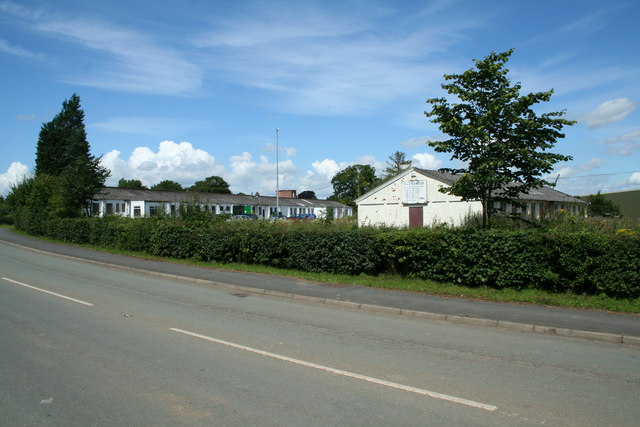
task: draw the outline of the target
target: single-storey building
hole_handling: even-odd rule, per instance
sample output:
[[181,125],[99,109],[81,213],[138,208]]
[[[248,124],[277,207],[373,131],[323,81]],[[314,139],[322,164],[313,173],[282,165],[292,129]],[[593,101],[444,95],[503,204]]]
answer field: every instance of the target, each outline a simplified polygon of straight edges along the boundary
[[[482,214],[482,205],[480,201],[462,201],[460,197],[439,192],[440,188],[447,187],[456,182],[459,176],[434,170],[428,170],[411,167],[356,199],[358,210],[358,225],[363,226],[417,227],[441,224],[460,225],[468,217]],[[553,212],[562,211],[578,215],[584,215],[586,202],[548,187],[541,187],[519,196],[516,201],[522,206],[501,202],[495,202],[494,209],[507,213],[517,213],[533,218],[540,218]]]
[[328,209],[332,209],[334,218],[353,215],[352,208],[336,201],[322,200],[313,200],[270,196],[250,195],[239,195],[182,191],[162,191],[143,189],[129,189],[109,187],[104,187],[99,193],[94,196],[91,205],[93,215],[101,217],[108,215],[114,215],[133,218],[138,217],[145,217],[162,214],[178,214],[181,205],[195,204],[214,214],[245,215],[254,215],[260,219],[267,219],[273,216],[277,216],[277,207],[281,215],[288,217],[296,215],[312,214],[319,218],[326,217]]

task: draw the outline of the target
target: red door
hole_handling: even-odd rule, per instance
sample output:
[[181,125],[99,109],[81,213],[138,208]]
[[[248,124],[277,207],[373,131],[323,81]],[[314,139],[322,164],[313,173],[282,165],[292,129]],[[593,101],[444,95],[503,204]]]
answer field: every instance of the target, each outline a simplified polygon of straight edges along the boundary
[[423,207],[409,207],[409,225],[411,228],[418,227],[422,227],[423,225]]

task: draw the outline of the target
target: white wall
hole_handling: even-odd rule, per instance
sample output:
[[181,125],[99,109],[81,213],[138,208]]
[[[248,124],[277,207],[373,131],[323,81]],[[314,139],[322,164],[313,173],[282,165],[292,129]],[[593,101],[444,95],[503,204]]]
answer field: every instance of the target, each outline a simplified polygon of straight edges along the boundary
[[[361,200],[358,204],[358,225],[363,225],[401,227],[409,227],[409,208],[415,206],[421,206],[423,210],[423,226],[429,226],[442,223],[458,225],[469,215],[482,212],[481,202],[462,202],[459,197],[442,193],[438,190],[446,184],[416,172],[410,172],[380,188],[376,192]],[[426,181],[426,203],[404,204],[404,182],[413,181]]]

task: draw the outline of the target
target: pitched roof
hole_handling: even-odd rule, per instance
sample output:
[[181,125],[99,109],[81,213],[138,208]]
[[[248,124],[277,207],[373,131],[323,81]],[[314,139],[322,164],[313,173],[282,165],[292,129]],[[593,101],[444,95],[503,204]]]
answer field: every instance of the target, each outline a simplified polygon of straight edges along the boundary
[[[517,199],[524,201],[539,201],[563,203],[568,203],[587,204],[582,200],[551,188],[543,186],[539,188],[533,189],[526,193],[521,193]],[[357,199],[356,202],[367,197],[372,193],[387,185],[391,181],[399,179],[413,172],[417,172],[425,176],[441,182],[447,186],[451,185],[460,179],[461,175],[453,174],[436,170],[431,170],[414,167],[410,168],[388,181],[376,187]]]
[[[185,191],[166,191],[143,189],[130,189],[111,187],[104,187],[100,192],[95,195],[93,199],[98,201],[107,200],[143,201],[165,203],[187,203],[192,202],[223,205],[266,206],[276,206],[276,196],[262,196],[240,195]],[[310,207],[327,207],[344,208],[347,206],[337,201],[288,198],[279,197],[279,206]]]

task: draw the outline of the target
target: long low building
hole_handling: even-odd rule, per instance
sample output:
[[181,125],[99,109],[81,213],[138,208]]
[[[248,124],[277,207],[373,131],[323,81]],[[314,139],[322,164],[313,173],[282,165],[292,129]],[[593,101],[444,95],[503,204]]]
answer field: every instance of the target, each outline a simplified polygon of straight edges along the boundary
[[333,218],[339,218],[353,215],[352,208],[339,202],[327,200],[318,200],[254,195],[239,195],[182,191],[162,191],[143,189],[130,189],[110,187],[104,187],[93,199],[91,204],[92,214],[101,217],[109,215],[135,218],[166,214],[165,215],[179,214],[181,206],[195,205],[214,214],[245,215],[254,215],[260,219],[267,219],[277,215],[279,206],[279,213],[285,217],[312,214],[319,218],[325,218],[329,210],[333,210]]
[[[463,201],[460,197],[439,192],[440,188],[449,186],[458,180],[459,176],[434,170],[428,170],[412,167],[368,192],[357,199],[359,225],[399,227],[418,227],[435,225],[444,223],[456,226],[462,224],[466,218],[482,214],[482,206],[480,201]],[[581,200],[548,187],[541,187],[520,195],[514,201],[518,203],[494,202],[492,208],[496,211],[511,214],[518,213],[525,217],[539,218],[561,211],[576,215],[584,215],[587,203]]]

